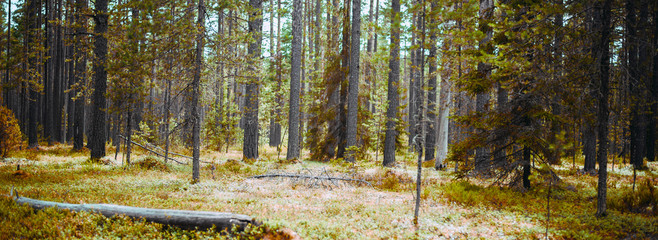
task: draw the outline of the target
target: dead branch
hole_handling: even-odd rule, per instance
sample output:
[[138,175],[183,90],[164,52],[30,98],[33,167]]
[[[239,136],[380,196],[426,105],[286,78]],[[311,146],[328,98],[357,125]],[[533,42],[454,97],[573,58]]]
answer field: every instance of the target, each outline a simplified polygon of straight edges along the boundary
[[[155,154],[160,157],[164,157],[164,155],[160,153],[155,151],[155,150],[150,149],[147,147],[135,142],[131,140],[130,142],[133,144],[138,146],[150,152]],[[172,158],[169,157],[166,159],[171,160],[179,164],[187,165],[187,163],[184,163],[176,160]],[[119,135],[118,135],[120,137],[126,140],[128,139],[125,136]]]
[[301,179],[316,180],[323,180],[332,181],[336,180],[341,181],[355,182],[367,184],[368,186],[372,187],[372,185],[368,182],[364,180],[358,179],[346,178],[325,176],[314,176],[310,175],[294,174],[266,174],[262,175],[258,175],[249,177],[250,178],[258,179],[267,178],[278,178],[276,177],[285,178]]

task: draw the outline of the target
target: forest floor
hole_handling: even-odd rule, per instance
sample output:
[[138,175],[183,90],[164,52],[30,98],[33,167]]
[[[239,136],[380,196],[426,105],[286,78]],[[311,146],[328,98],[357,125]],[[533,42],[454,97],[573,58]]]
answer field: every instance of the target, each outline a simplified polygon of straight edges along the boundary
[[[191,184],[191,165],[162,164],[160,158],[154,158],[137,149],[132,155],[133,165],[125,168],[121,154],[115,161],[113,148],[108,149],[107,164],[88,163],[88,151],[73,152],[70,146],[58,145],[37,150],[18,151],[10,158],[0,160],[0,194],[8,195],[12,187],[22,196],[36,199],[72,203],[107,203],[139,207],[229,212],[249,215],[266,224],[269,229],[289,228],[305,239],[530,239],[547,237],[554,239],[657,239],[658,235],[657,201],[658,163],[647,163],[648,170],[638,171],[636,190],[632,190],[633,172],[629,166],[616,167],[609,173],[608,194],[609,216],[595,218],[597,177],[578,174],[569,161],[555,170],[562,181],[551,186],[550,219],[547,223],[547,202],[548,184],[532,177],[534,187],[527,192],[492,185],[476,179],[457,180],[450,166],[446,171],[437,171],[430,167],[423,168],[423,186],[418,230],[413,223],[413,215],[416,166],[413,156],[398,157],[398,166],[391,168],[379,167],[381,159],[347,164],[341,162],[285,161],[285,148],[279,156],[275,148],[261,147],[261,159],[253,162],[242,162],[240,149],[229,149],[228,153],[208,151],[202,152],[201,183]],[[34,212],[27,207],[15,205],[10,198],[0,196],[0,239],[83,238],[219,238],[227,237],[213,232],[184,231],[120,217],[108,219],[96,214],[49,210]],[[306,180],[290,178],[270,178],[254,179],[249,176],[275,173],[340,177],[366,180],[373,185],[346,181]],[[251,231],[257,236],[262,229],[256,229]],[[20,171],[15,170],[20,163]]]

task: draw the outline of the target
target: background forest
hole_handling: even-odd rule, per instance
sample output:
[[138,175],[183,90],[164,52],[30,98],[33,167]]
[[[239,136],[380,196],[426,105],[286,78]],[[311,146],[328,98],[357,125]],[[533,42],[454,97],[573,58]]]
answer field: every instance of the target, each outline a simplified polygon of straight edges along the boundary
[[[588,227],[599,221],[634,226],[638,228],[602,227],[595,232],[596,237],[657,237],[656,220],[658,196],[656,155],[658,108],[658,3],[650,0],[590,0],[582,1],[486,0],[472,1],[450,0],[368,0],[254,0],[244,1],[222,0],[27,0],[1,2],[0,31],[0,152],[3,158],[3,181],[8,185],[18,184],[9,171],[36,156],[86,156],[91,162],[131,166],[153,154],[152,161],[174,171],[173,177],[189,176],[191,162],[192,184],[199,183],[227,168],[226,174],[246,177],[272,170],[264,162],[295,165],[332,166],[339,172],[381,183],[376,187],[393,192],[415,191],[414,225],[418,226],[419,205],[438,194],[446,201],[465,204],[524,205],[506,200],[520,194],[527,199],[551,199],[551,189],[557,191],[558,209],[570,209],[562,204],[584,201],[586,214],[609,218],[583,220]],[[582,229],[570,229],[568,220],[555,220],[569,230],[551,236],[563,238],[591,237]],[[551,208],[540,205],[528,207],[540,212]],[[575,187],[586,192],[569,193]],[[489,197],[468,197],[483,194]]]

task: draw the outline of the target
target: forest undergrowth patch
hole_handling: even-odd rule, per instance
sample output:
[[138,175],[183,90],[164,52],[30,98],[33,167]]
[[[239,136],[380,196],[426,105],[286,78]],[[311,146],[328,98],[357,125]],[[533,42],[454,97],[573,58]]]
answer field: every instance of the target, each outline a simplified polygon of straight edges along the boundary
[[[7,161],[0,163],[0,185],[5,186],[1,191],[8,195],[11,185],[23,196],[45,200],[74,203],[108,203],[140,207],[229,212],[250,215],[273,227],[269,230],[255,229],[250,236],[263,236],[263,232],[274,232],[283,227],[292,229],[306,239],[369,239],[392,238],[412,239],[479,238],[491,239],[512,238],[538,238],[543,236],[545,228],[547,185],[538,184],[531,190],[523,193],[506,188],[487,186],[484,182],[455,180],[450,171],[437,172],[431,167],[423,169],[423,188],[421,196],[420,228],[416,232],[412,221],[415,183],[415,166],[404,163],[394,168],[383,168],[369,162],[358,162],[354,164],[310,162],[306,161],[280,162],[276,158],[264,159],[249,163],[238,160],[225,160],[236,154],[233,149],[226,156],[213,152],[216,164],[202,164],[201,183],[190,184],[191,166],[171,163],[164,165],[162,159],[140,154],[134,154],[135,164],[147,158],[155,166],[168,166],[168,171],[152,171],[153,167],[125,167],[121,165],[105,165],[85,162],[86,158],[68,150],[50,149],[41,153],[39,161],[21,160],[21,169],[31,175],[22,179],[13,175],[18,161]],[[621,210],[614,202],[623,202],[628,181],[623,176],[611,174],[611,180],[620,185],[610,188],[610,216],[600,219],[593,217],[595,202],[592,176],[567,175],[563,177],[563,183],[551,188],[551,218],[548,236],[559,239],[645,237],[656,236],[656,217]],[[167,230],[158,225],[120,218],[106,219],[91,214],[49,210],[27,214],[22,206],[13,205],[6,197],[0,203],[3,216],[18,214],[23,217],[6,217],[3,223],[18,227],[5,230],[1,236],[24,237],[84,238],[94,236],[136,238],[216,238],[219,233],[171,230]],[[291,181],[252,179],[248,177],[273,171],[303,173],[304,168],[334,176],[351,177],[369,181],[373,186],[355,184],[327,187],[295,184]],[[50,225],[41,228],[30,225],[41,220]],[[646,201],[648,194],[637,198],[638,203]],[[97,234],[88,229],[101,228]],[[31,232],[20,223],[35,229]]]

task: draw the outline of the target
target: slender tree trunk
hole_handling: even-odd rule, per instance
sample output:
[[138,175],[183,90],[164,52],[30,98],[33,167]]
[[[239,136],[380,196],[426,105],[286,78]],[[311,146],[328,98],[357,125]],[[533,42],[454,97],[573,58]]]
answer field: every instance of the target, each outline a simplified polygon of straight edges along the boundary
[[[12,4],[11,0],[8,1],[7,9],[8,7],[7,14],[7,29],[6,52],[5,57],[6,55],[6,62],[7,66],[5,70],[5,84],[9,84],[10,74],[10,69],[9,67],[11,62],[10,60],[11,38],[11,8]],[[4,103],[11,108],[12,104],[13,105],[10,101],[8,88],[5,88],[1,90],[3,91]]]
[[44,110],[42,114],[44,134],[43,136],[47,141],[48,145],[52,145],[54,132],[53,129],[53,108],[49,104],[53,102],[53,55],[54,55],[53,38],[54,37],[51,24],[53,13],[52,5],[53,0],[46,0],[45,4],[45,23],[44,21],[45,29],[44,48],[45,52],[43,81],[44,93],[43,97],[44,101],[42,106]]
[[449,80],[451,74],[449,65],[446,62],[444,68],[444,73],[442,73],[440,89],[439,100],[438,134],[437,145],[437,154],[435,164],[435,169],[439,170],[445,168],[444,162],[447,157],[448,152],[449,132],[450,127],[449,123],[450,111],[450,107],[452,100],[452,93],[451,89],[452,87]]
[[29,31],[26,37],[27,46],[30,54],[28,58],[28,78],[31,81],[27,84],[28,88],[28,99],[27,103],[28,109],[28,128],[27,126],[28,144],[28,148],[37,148],[38,146],[37,124],[39,99],[40,95],[36,90],[37,88],[36,83],[37,81],[34,75],[38,72],[37,60],[34,56],[36,48],[32,45],[36,44],[36,37],[35,33],[38,29],[37,20],[37,8],[35,0],[28,0],[27,14],[28,26]]
[[261,13],[262,11],[262,0],[249,0],[250,5],[253,9],[253,11],[249,13],[249,20],[248,25],[249,33],[253,36],[253,40],[249,44],[248,50],[249,60],[249,71],[251,75],[246,86],[245,113],[244,119],[245,121],[243,150],[243,157],[247,159],[257,159],[259,155],[258,150],[259,126],[258,122],[259,94],[260,82],[257,74],[260,62],[255,60],[261,58],[261,47],[262,34],[261,36],[263,22]]
[[107,40],[105,36],[108,26],[108,15],[107,11],[108,5],[108,0],[95,0],[95,20],[96,22],[94,30],[94,60],[93,64],[94,80],[94,91],[92,96],[91,127],[91,133],[89,137],[91,157],[93,159],[98,159],[106,155],[105,148],[106,133],[105,129],[106,121],[106,99],[105,97],[107,85],[107,72],[105,68],[107,52],[108,51]]
[[300,81],[301,59],[301,42],[303,37],[302,34],[302,4],[301,0],[293,0],[292,25],[292,32],[293,36],[292,43],[292,54],[291,71],[289,109],[289,126],[287,159],[295,159],[299,158],[300,149],[299,138],[298,139],[299,132],[300,116],[299,112],[300,106],[299,107],[300,97]]
[[346,149],[352,148],[349,152],[346,159],[351,162],[355,162],[355,152],[353,148],[357,146],[358,96],[360,52],[361,19],[361,0],[353,0],[352,7],[352,22],[351,39],[349,73],[349,91],[348,100],[347,123]]
[[649,161],[656,161],[656,149],[655,145],[658,132],[656,125],[658,125],[658,49],[658,28],[658,5],[654,1],[653,6],[653,23],[654,27],[653,36],[653,72],[651,80],[652,92],[652,98],[653,102],[651,106],[651,112],[653,113],[650,117],[648,135],[647,157]]
[[[430,20],[430,47],[428,59],[429,63],[428,96],[427,101],[427,113],[426,130],[425,161],[435,160],[436,131],[435,126],[437,121],[436,116],[436,78],[438,74],[437,69],[437,63],[436,54],[437,50],[436,46],[437,42],[437,37],[435,28],[437,27],[435,17],[431,15]],[[431,5],[431,11],[433,12],[438,10],[438,2],[432,0]]]
[[399,95],[398,91],[400,70],[400,26],[401,22],[400,9],[400,0],[392,0],[391,16],[391,33],[390,42],[391,46],[389,62],[388,85],[387,97],[388,103],[386,117],[387,117],[385,138],[383,154],[383,166],[393,166],[395,163],[396,143],[398,133],[397,131],[398,119]]
[[84,131],[85,99],[82,88],[84,86],[86,77],[86,69],[87,61],[85,52],[83,46],[84,43],[83,36],[85,29],[83,25],[84,21],[84,16],[82,12],[87,6],[86,0],[76,0],[76,6],[75,21],[78,25],[75,30],[75,49],[74,58],[76,59],[75,64],[75,74],[76,84],[80,84],[76,88],[75,106],[73,134],[74,142],[74,149],[79,150],[83,148]]
[[638,59],[639,53],[639,45],[636,16],[637,6],[636,8],[637,1],[631,0],[626,0],[626,28],[627,32],[626,41],[628,41],[628,69],[630,81],[628,82],[630,94],[634,96],[631,101],[630,132],[630,162],[637,168],[643,168],[643,161],[646,151],[646,135],[645,114],[642,108],[643,92],[641,85],[641,75],[639,67],[640,63]]
[[[64,142],[62,131],[62,114],[64,94],[63,95],[64,69],[65,66],[64,61],[64,49],[62,37],[62,27],[57,25],[55,32],[55,49],[54,82],[53,80],[54,88],[54,94],[52,103],[53,115],[53,137],[55,142]],[[62,4],[62,0],[57,0],[56,15],[55,19],[59,22],[61,22]]]
[[593,53],[593,58],[598,60],[598,75],[599,81],[598,112],[597,116],[598,126],[598,133],[599,139],[598,144],[597,161],[599,164],[599,174],[597,192],[597,216],[606,216],[607,186],[607,168],[608,120],[609,114],[608,103],[609,85],[610,51],[609,47],[610,43],[610,34],[611,10],[612,0],[604,0],[604,2],[597,2],[595,8],[598,13],[595,18],[595,24],[600,26],[596,30],[599,34],[595,48],[597,51]]
[[192,108],[193,130],[192,134],[193,140],[193,182],[198,182],[200,177],[199,167],[200,147],[200,121],[198,105],[199,103],[199,96],[201,95],[200,86],[200,80],[202,68],[204,46],[205,24],[205,13],[206,9],[204,4],[204,0],[198,0],[198,13],[197,26],[200,32],[196,35],[196,53],[195,66],[192,87]]

